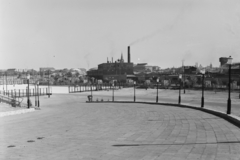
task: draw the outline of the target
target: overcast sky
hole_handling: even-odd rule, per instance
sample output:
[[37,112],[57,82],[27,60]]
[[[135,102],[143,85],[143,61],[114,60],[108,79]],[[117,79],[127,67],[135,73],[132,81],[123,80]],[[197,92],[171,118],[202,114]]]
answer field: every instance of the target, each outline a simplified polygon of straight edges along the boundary
[[107,61],[107,57],[116,59],[120,57],[122,52],[126,62],[127,60],[127,46],[131,45],[131,61],[134,63],[141,63],[145,62],[151,65],[157,65],[163,68],[181,66],[183,59],[185,65],[195,65],[196,62],[205,66],[211,63],[215,66],[219,66],[219,57],[223,56],[225,57],[232,56],[234,62],[240,61],[240,0],[0,0],[0,69],[13,68],[25,69],[44,67],[53,67],[58,69],[65,68],[84,68],[89,69]]

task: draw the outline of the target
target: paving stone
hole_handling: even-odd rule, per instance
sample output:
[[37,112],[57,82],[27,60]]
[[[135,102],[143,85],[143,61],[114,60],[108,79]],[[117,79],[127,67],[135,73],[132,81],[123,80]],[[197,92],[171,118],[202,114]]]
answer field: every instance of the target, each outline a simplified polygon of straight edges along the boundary
[[[191,160],[198,159],[206,160],[217,159],[237,159],[240,155],[240,129],[226,121],[218,117],[197,110],[167,106],[163,106],[142,104],[116,104],[106,103],[90,104],[84,102],[86,97],[82,98],[80,93],[73,95],[52,95],[51,98],[47,98],[42,101],[42,110],[33,112],[28,114],[22,114],[11,116],[1,117],[0,126],[0,144],[0,159],[76,159],[87,159],[120,160],[124,159],[135,160],[154,160],[159,159],[163,160],[167,159],[180,160],[187,159]],[[7,147],[11,145],[15,145],[15,147]],[[31,144],[26,141],[32,140]],[[45,137],[40,139],[37,137]]]

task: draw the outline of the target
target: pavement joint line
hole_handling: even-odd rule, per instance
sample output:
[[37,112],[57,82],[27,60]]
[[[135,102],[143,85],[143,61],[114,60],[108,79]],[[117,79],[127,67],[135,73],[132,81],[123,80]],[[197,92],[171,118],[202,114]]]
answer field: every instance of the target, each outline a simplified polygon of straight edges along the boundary
[[226,144],[231,143],[229,144],[234,143],[240,143],[240,141],[220,141],[218,142],[210,142],[200,143],[202,142],[198,143],[171,143],[155,144],[116,144],[111,146],[116,147],[126,147],[130,146],[128,147],[135,146],[145,146],[150,145],[148,146],[154,145],[152,146],[159,145],[172,145],[170,146],[175,145],[189,145],[204,144]]
[[184,104],[168,103],[163,103],[149,102],[145,102],[137,101],[139,102],[127,101],[86,101],[86,103],[139,103],[143,104],[158,105],[165,105],[174,107],[178,107],[194,109],[202,111],[216,116],[226,120],[227,121],[231,123],[239,128],[240,128],[240,117],[234,116],[236,115],[228,114],[227,114],[223,112],[212,109],[199,107],[195,106],[188,105]]

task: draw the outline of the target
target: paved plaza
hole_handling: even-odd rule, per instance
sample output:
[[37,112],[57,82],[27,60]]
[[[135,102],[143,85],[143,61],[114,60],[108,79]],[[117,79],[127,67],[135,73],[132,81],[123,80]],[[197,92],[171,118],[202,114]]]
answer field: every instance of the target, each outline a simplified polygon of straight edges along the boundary
[[[0,117],[0,159],[21,159],[28,160],[37,159],[55,159],[108,160],[155,160],[159,159],[164,160],[186,160],[204,159],[207,160],[225,160],[229,159],[236,160],[240,160],[240,129],[232,124],[223,119],[207,113],[192,109],[158,105],[111,103],[86,103],[86,93],[79,93],[75,94],[53,94],[51,98],[41,97],[41,110],[37,110],[33,112],[29,113]],[[106,95],[109,92],[105,91]]]

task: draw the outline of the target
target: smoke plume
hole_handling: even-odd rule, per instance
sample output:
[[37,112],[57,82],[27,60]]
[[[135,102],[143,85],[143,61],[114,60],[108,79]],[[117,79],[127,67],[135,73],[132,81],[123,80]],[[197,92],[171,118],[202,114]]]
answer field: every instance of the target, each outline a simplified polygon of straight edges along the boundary
[[86,61],[88,68],[89,69],[90,62],[89,61],[89,57],[91,54],[89,51],[84,57],[84,58]]
[[185,13],[187,10],[188,9],[189,9],[191,5],[190,1],[187,3],[183,5],[185,6],[182,6],[179,13],[174,19],[171,24],[169,24],[162,28],[158,29],[155,31],[149,34],[138,39],[134,41],[129,44],[131,46],[143,41],[147,40],[155,36],[160,33],[164,32],[169,31],[175,28],[178,24],[184,17]]

